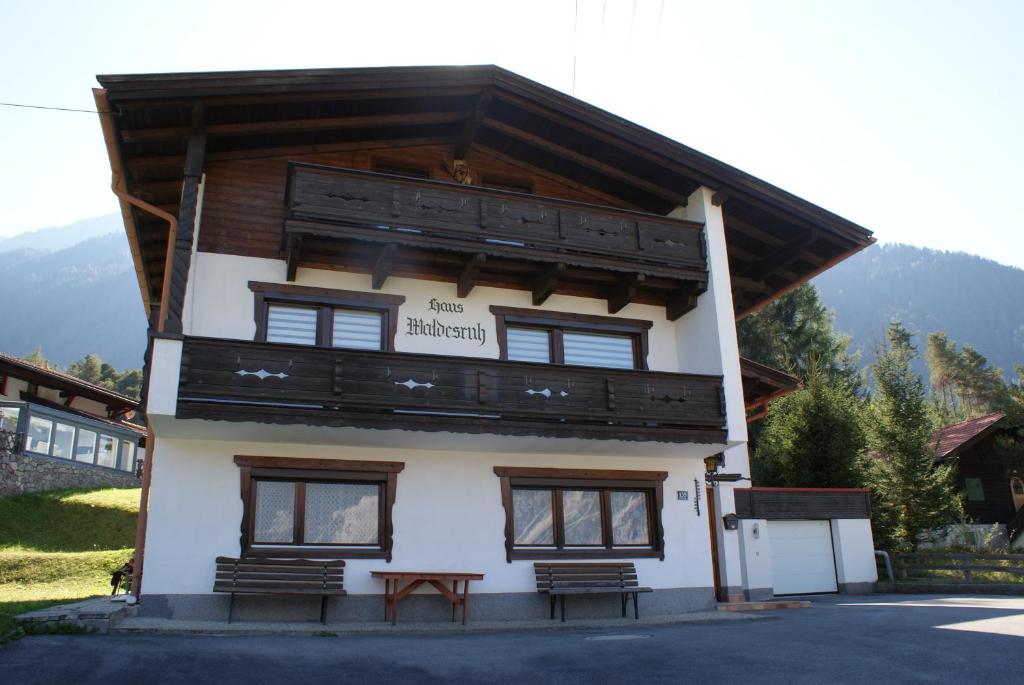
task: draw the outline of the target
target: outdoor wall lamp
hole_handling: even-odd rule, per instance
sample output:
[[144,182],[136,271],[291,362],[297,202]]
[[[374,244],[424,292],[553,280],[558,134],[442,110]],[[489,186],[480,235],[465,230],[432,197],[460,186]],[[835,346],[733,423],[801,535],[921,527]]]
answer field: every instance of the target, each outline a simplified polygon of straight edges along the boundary
[[703,459],[706,471],[705,476],[705,481],[713,487],[717,487],[720,482],[728,482],[732,483],[744,480],[750,480],[750,478],[737,473],[718,473],[718,469],[724,465],[724,455],[720,453]]

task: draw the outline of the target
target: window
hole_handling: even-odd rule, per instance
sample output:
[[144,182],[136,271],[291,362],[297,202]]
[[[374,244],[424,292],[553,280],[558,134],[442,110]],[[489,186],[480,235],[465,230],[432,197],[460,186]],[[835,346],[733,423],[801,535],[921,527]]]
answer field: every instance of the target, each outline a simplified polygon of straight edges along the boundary
[[245,517],[243,523],[246,553],[256,556],[290,555],[316,557],[383,558],[391,560],[391,511],[397,485],[397,475],[405,466],[398,462],[356,462],[341,460],[318,460],[291,458],[237,456],[234,461],[240,466]]
[[631,369],[636,367],[634,351],[634,340],[631,336],[563,331],[563,349],[564,363],[568,365]]
[[648,321],[492,306],[491,311],[496,315],[499,347],[502,359],[538,363],[551,363],[575,366],[628,369],[646,369],[648,330],[654,325]]
[[52,456],[67,459],[71,459],[73,455],[73,450],[76,427],[58,422],[56,426],[53,443]]
[[75,445],[75,460],[88,463],[93,463],[95,458],[95,451],[97,435],[95,432],[80,428]]
[[110,436],[101,434],[99,437],[96,461],[96,465],[112,468],[116,468],[116,440]]
[[495,467],[495,473],[500,477],[503,503],[506,513],[506,551],[508,561],[515,559],[658,557],[663,559],[663,536],[660,521],[663,482],[668,475],[663,472],[604,471],[534,468]]
[[135,465],[134,461],[136,449],[136,445],[134,443],[127,440],[121,440],[121,448],[120,469],[130,472],[135,472]]
[[49,454],[53,425],[51,421],[37,416],[31,416],[29,420],[28,433],[26,441],[26,450],[42,454]]
[[965,488],[967,501],[978,502],[985,500],[982,484],[982,480],[979,478],[965,478]]
[[21,409],[18,407],[13,407],[5,406],[0,408],[0,430],[17,433]]
[[372,311],[345,309],[333,309],[332,346],[338,348],[382,350],[382,325],[383,313],[379,311]]
[[317,344],[317,329],[318,309],[310,307],[301,307],[272,303],[267,307],[267,324],[266,341],[271,342],[312,345]]
[[530,328],[508,327],[506,331],[507,337],[507,360],[541,363],[551,363],[551,346],[550,339],[551,335],[550,330],[538,328]]
[[255,298],[256,341],[364,350],[392,350],[397,326],[397,310],[405,297],[374,293],[316,288],[278,284],[250,282]]

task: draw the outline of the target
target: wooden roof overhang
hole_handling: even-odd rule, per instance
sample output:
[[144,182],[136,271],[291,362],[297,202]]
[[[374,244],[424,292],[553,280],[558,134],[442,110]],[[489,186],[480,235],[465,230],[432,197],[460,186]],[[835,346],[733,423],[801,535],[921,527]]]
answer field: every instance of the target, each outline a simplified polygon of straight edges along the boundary
[[748,423],[761,419],[766,415],[768,404],[773,400],[795,391],[802,387],[799,379],[769,366],[741,357],[740,364],[744,395],[744,399]]
[[0,353],[0,376],[19,379],[30,383],[59,391],[61,397],[67,400],[77,397],[94,401],[106,406],[110,416],[124,415],[139,410],[139,401],[56,370],[42,367],[10,355]]
[[[714,202],[723,208],[736,314],[740,318],[875,241],[866,229],[695,150],[586,103],[495,66],[444,66],[126,75],[98,76],[102,88],[95,91],[98,109],[112,113],[104,130],[112,167],[128,193],[176,215],[183,185],[185,157],[191,135],[203,131],[207,161],[409,145],[450,145],[455,159],[473,147],[539,174],[588,191],[618,208],[663,215],[686,202],[688,196],[701,185],[715,190]],[[144,300],[149,307],[160,299],[166,259],[167,223],[126,204],[123,209]]]

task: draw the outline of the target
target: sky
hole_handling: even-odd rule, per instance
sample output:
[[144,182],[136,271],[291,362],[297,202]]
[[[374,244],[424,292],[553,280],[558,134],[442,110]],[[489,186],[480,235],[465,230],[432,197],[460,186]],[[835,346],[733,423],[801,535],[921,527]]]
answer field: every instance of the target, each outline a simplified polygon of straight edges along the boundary
[[[1024,2],[810,1],[557,0],[501,2],[300,1],[48,2],[0,1],[0,102],[91,109],[95,74],[436,64],[497,64],[645,126],[764,179],[874,231],[878,240],[968,252],[1024,268]],[[109,168],[96,114],[0,107],[0,237],[115,211]]]

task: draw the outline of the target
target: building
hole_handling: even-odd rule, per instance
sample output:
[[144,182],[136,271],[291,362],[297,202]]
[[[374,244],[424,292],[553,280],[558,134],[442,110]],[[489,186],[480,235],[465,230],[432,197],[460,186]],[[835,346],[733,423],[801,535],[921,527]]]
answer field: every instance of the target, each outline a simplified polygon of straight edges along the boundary
[[[143,300],[154,321],[146,382],[150,443],[140,544],[142,611],[168,616],[225,615],[228,600],[211,594],[217,555],[342,557],[349,595],[332,606],[331,617],[378,619],[382,585],[368,571],[383,568],[484,572],[474,598],[476,617],[547,615],[547,602],[534,591],[534,559],[635,559],[642,584],[656,588],[645,611],[703,610],[722,600],[772,592],[744,585],[732,488],[748,474],[745,410],[761,403],[743,388],[735,321],[873,242],[868,230],[676,142],[500,68],[483,66],[100,76],[95,96]],[[241,610],[264,617],[295,603],[257,598]],[[786,379],[753,371],[769,393],[781,389]],[[875,580],[849,577],[843,586]]]
[[958,490],[964,494],[964,512],[970,520],[978,524],[1003,524],[1008,526],[1007,534],[1011,543],[1017,540],[1024,525],[1024,483],[1020,474],[1012,471],[1001,457],[996,442],[1001,437],[1016,437],[1017,428],[1009,425],[1004,413],[996,412],[948,426],[936,431],[932,439],[937,461],[956,460]]
[[138,487],[137,465],[144,428],[128,421],[138,412],[138,401],[48,367],[40,366],[8,354],[0,353],[0,496],[62,488],[102,486]]

